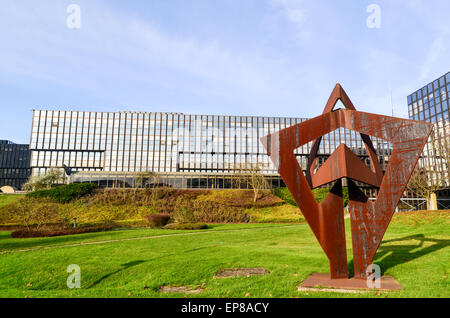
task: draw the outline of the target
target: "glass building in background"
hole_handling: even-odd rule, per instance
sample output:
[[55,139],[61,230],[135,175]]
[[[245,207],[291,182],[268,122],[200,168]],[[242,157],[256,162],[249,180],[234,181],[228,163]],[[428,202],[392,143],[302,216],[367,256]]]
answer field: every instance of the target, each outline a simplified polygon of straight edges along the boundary
[[[134,187],[133,176],[140,172],[150,171],[157,173],[164,184],[181,188],[231,188],[230,177],[248,169],[257,169],[266,176],[274,187],[283,185],[282,181],[259,140],[263,136],[307,120],[302,118],[243,116],[195,115],[177,113],[155,112],[93,112],[50,110],[34,110],[30,146],[32,154],[31,163],[33,175],[43,174],[50,168],[65,168],[69,173],[71,182],[94,181],[105,187],[112,187],[118,184]],[[323,137],[319,154],[319,165],[323,163],[340,143],[344,142],[364,161],[369,164],[369,159],[358,133],[341,128]],[[388,143],[373,137],[373,142],[380,156],[380,162],[384,168],[393,147]],[[301,167],[305,170],[311,144],[307,144],[295,152]]]
[[27,181],[31,173],[30,164],[30,159],[31,153],[27,144],[16,144],[7,140],[0,140],[0,188],[4,186],[10,186],[16,189],[21,189],[22,185]]
[[[422,156],[419,160],[419,167],[429,173],[431,181],[437,183],[441,184],[440,180],[444,181],[442,185],[447,188],[450,186],[449,181],[449,170],[448,161],[450,158],[450,127],[449,112],[450,72],[449,72],[413,93],[407,97],[408,104],[409,118],[415,120],[426,121],[434,123],[434,130],[424,149]],[[447,189],[440,194],[448,197],[450,193]]]

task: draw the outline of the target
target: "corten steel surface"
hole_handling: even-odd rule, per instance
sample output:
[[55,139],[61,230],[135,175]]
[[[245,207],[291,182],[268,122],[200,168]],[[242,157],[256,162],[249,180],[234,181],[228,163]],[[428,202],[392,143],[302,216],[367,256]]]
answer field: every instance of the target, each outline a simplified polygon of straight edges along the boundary
[[[380,243],[425,144],[433,128],[433,124],[355,111],[354,106],[341,86],[337,84],[328,101],[322,115],[261,138],[261,140],[271,159],[296,202],[328,258],[330,263],[331,279],[345,278],[349,276],[347,262],[342,191],[342,178],[346,177],[348,181],[354,269],[355,278],[367,278],[366,268],[371,264]],[[364,163],[345,145],[341,144],[320,168],[314,173],[321,137],[339,128],[346,128],[360,133],[371,162],[370,168]],[[392,143],[393,149],[384,177],[370,135]],[[305,175],[294,154],[294,150],[314,140]],[[360,181],[379,188],[378,196],[375,202],[371,202],[352,180]],[[329,193],[319,205],[315,199],[311,189],[330,183],[336,181]],[[347,109],[333,110],[339,99]]]

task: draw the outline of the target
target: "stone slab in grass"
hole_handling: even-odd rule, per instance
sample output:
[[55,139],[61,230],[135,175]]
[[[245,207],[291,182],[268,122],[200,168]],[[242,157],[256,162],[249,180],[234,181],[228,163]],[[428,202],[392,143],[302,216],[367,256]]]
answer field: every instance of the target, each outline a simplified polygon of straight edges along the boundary
[[160,287],[159,292],[166,293],[180,293],[195,294],[200,293],[204,290],[200,287],[184,286],[161,286],[161,289]]
[[330,274],[318,273],[313,273],[298,287],[298,291],[325,291],[348,292],[380,291],[390,291],[401,290],[404,288],[391,276],[382,276],[380,279],[380,286],[376,288],[369,287],[365,279],[347,278],[335,279],[331,279]]
[[267,269],[263,268],[233,268],[231,269],[222,269],[218,271],[214,277],[214,278],[218,278],[239,277],[243,277],[241,276],[247,277],[255,275],[265,275],[270,273]]

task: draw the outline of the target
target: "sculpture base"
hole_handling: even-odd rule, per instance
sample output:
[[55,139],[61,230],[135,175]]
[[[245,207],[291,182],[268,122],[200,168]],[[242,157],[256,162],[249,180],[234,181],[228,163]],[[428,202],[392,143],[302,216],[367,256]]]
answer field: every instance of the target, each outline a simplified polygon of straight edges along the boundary
[[330,278],[330,274],[314,273],[305,280],[298,288],[299,291],[325,291],[348,292],[356,292],[379,291],[388,291],[401,290],[404,288],[391,276],[384,276],[380,278],[380,288],[370,288],[367,284],[366,280],[353,278],[333,279]]

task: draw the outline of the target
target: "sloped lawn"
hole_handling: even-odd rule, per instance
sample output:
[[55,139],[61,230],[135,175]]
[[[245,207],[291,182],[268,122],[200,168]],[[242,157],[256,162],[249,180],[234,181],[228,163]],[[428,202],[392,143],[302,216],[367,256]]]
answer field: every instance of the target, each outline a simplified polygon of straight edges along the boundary
[[[404,287],[404,291],[357,294],[346,294],[323,292],[298,292],[296,287],[313,272],[328,272],[328,262],[307,224],[281,225],[263,224],[216,225],[207,230],[185,231],[137,229],[38,239],[12,239],[8,232],[0,232],[0,297],[215,297],[418,297],[450,297],[450,214],[446,212],[421,212],[395,215],[373,263],[380,265],[384,274],[394,276]],[[212,278],[221,268],[261,267],[269,270],[270,274],[259,276],[224,278]],[[81,270],[81,289],[69,289],[66,285],[68,274],[66,270],[69,264],[78,264]],[[166,294],[158,292],[161,286],[177,286],[202,287],[202,292],[195,294],[172,293]],[[346,220],[348,256],[351,263],[351,244],[349,220]]]

